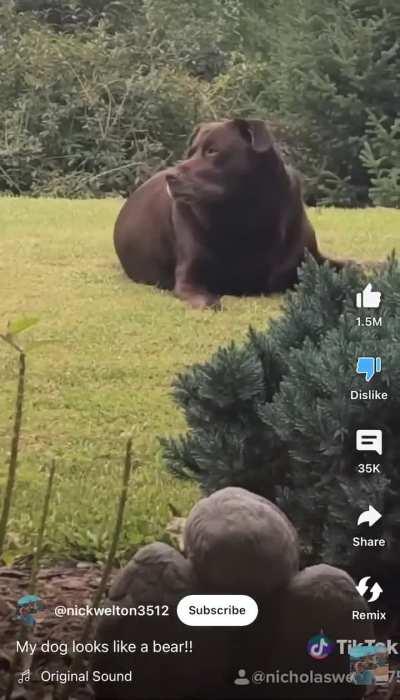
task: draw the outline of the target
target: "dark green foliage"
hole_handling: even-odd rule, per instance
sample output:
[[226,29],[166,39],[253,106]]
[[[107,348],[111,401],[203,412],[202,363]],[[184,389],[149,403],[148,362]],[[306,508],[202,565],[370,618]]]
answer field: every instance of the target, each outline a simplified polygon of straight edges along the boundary
[[[0,24],[7,29],[0,44],[0,73],[9,77],[0,96],[0,191],[17,194],[68,196],[99,196],[126,192],[170,161],[180,157],[193,126],[200,120],[211,116],[208,93],[211,78],[223,69],[238,35],[237,0],[209,0],[198,7],[193,2],[183,6],[173,0],[138,0],[134,2],[87,3],[57,0],[35,2],[31,1],[18,12],[12,2],[0,8]],[[56,9],[63,14],[55,31],[47,13]],[[95,22],[84,21],[82,11],[94,13]]]
[[[258,483],[261,473],[265,481],[263,488],[268,494],[273,489],[274,479],[271,473],[263,473],[264,451],[273,447],[275,441],[271,431],[266,432],[255,407],[267,399],[269,390],[264,381],[263,365],[274,359],[266,347],[259,353],[252,347],[239,348],[234,345],[216,352],[213,363],[202,366],[195,366],[192,372],[179,376],[175,389],[176,399],[184,408],[190,431],[188,436],[171,444],[170,460],[171,466],[179,471],[182,464],[185,474],[196,474],[209,492],[222,486],[243,484],[245,478],[248,486]],[[257,439],[257,435],[262,435],[261,444]],[[209,464],[214,464],[214,469],[210,471]]]
[[378,119],[371,114],[368,123],[369,140],[365,143],[361,156],[362,162],[370,174],[371,181],[370,196],[373,203],[378,206],[400,207],[400,118],[395,118],[392,122],[387,118]]
[[15,9],[17,13],[29,12],[37,20],[48,23],[53,28],[59,31],[69,32],[96,26],[100,21],[105,20],[112,22],[127,14],[131,15],[132,11],[140,12],[142,2],[133,0],[129,3],[116,0],[15,0]]
[[398,39],[400,30],[400,4],[387,0],[377,0],[367,3],[350,0],[298,0],[296,13],[289,13],[285,2],[280,3],[277,14],[279,43],[273,44],[270,63],[274,77],[271,97],[281,120],[288,125],[292,153],[299,167],[305,174],[309,199],[315,202],[345,206],[359,205],[368,202],[369,178],[360,158],[360,152],[367,139],[367,122],[369,113],[392,120],[400,113],[400,47]]
[[400,4],[395,0],[260,0],[126,0],[5,0],[0,7],[0,74],[6,76],[0,97],[0,193],[81,197],[123,194],[166,164],[180,158],[188,136],[197,122],[234,115],[270,119],[286,154],[304,174],[307,202],[351,206],[373,204],[399,206],[398,125],[400,98]]
[[[197,478],[206,494],[229,484],[239,485],[271,498],[288,514],[300,531],[306,560],[321,560],[357,568],[368,560],[368,573],[387,556],[394,564],[399,552],[398,500],[400,491],[400,476],[397,459],[400,447],[400,265],[394,258],[374,275],[374,285],[383,292],[384,301],[380,310],[360,310],[355,307],[356,293],[366,285],[368,278],[362,269],[348,268],[339,274],[326,266],[320,267],[310,258],[303,268],[301,282],[296,290],[287,294],[282,317],[265,332],[250,331],[247,342],[241,346],[232,345],[219,351],[207,363],[194,366],[175,380],[174,390],[176,401],[184,409],[189,431],[179,440],[163,440],[164,455],[169,466],[176,474]],[[371,504],[385,513],[384,524],[374,526],[374,536],[386,535],[392,546],[388,556],[385,550],[361,551],[351,547],[352,536],[369,534],[356,526],[358,515]],[[384,458],[356,452],[355,435],[357,428],[383,429],[385,442]],[[383,370],[369,385],[355,371],[357,358],[363,355],[382,356]],[[389,391],[389,400],[350,400],[350,389],[370,389]],[[363,476],[356,471],[359,462],[380,460],[384,466],[381,475]],[[382,317],[382,326],[359,327],[357,317]]]

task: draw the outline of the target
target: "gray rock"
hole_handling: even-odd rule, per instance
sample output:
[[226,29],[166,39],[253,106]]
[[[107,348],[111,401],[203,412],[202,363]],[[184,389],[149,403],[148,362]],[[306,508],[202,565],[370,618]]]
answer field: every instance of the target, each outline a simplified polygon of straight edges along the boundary
[[124,605],[142,603],[155,603],[160,602],[173,605],[196,586],[196,577],[191,563],[176,550],[167,544],[155,542],[140,549],[129,563],[116,577],[109,591],[109,597],[116,603],[123,601]]
[[[323,630],[324,635],[334,642],[339,639],[355,640],[359,642],[374,638],[373,625],[369,622],[352,620],[352,610],[368,611],[368,605],[358,593],[353,580],[345,571],[325,564],[319,564],[305,569],[296,575],[285,590],[275,598],[273,609],[275,633],[272,646],[266,653],[266,667],[271,673],[278,668],[281,674],[291,670],[298,673],[312,671],[320,673],[350,673],[348,654],[340,655],[337,643],[332,654],[322,660],[315,660],[307,652],[307,642]],[[349,684],[317,684],[283,686],[283,697],[300,698],[350,698],[362,696],[365,689]]]
[[239,487],[229,487],[216,492],[207,498],[202,499],[195,505],[187,519],[184,536],[185,552],[191,561],[202,584],[209,590],[213,592],[238,593],[264,596],[287,584],[298,570],[299,562],[297,533],[283,512],[268,500]]
[[[92,669],[103,673],[122,673],[133,672],[133,682],[109,683],[104,682],[93,684],[97,698],[117,700],[180,698],[192,697],[193,690],[199,688],[199,693],[194,697],[202,697],[201,690],[213,678],[215,697],[219,697],[217,688],[223,686],[227,670],[227,631],[187,627],[178,620],[176,613],[177,604],[184,596],[199,593],[199,585],[191,563],[176,550],[165,544],[156,542],[141,549],[116,578],[110,590],[109,598],[104,604],[138,609],[139,605],[169,606],[169,616],[116,616],[99,618],[95,636],[97,642],[107,644],[110,650],[115,640],[138,644],[136,653],[98,653],[93,657]],[[153,642],[181,644],[192,640],[192,649],[181,653],[153,653]],[[140,653],[141,643],[148,644],[149,653]]]

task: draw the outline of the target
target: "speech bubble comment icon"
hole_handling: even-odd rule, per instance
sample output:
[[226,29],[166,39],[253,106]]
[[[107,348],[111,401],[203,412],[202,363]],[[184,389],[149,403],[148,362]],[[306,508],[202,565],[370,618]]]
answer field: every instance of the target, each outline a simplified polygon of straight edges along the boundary
[[383,437],[382,430],[361,429],[356,431],[356,447],[357,451],[366,452],[375,452],[382,456],[383,448]]

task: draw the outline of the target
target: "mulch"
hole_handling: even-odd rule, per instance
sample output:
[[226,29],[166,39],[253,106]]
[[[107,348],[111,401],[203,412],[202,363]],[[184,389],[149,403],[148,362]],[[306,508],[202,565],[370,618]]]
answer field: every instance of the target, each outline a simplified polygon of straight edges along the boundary
[[[89,605],[100,582],[101,570],[98,566],[81,562],[65,562],[55,566],[41,569],[37,581],[37,592],[45,607],[37,616],[37,622],[31,635],[32,640],[39,643],[49,640],[53,642],[69,642],[80,639],[85,618],[80,616],[57,617],[54,612],[56,607],[61,605],[68,607]],[[16,649],[16,641],[21,631],[21,622],[16,619],[16,604],[20,597],[29,592],[30,569],[27,565],[18,567],[0,567],[0,699],[5,690],[10,666]],[[35,652],[32,661],[32,679],[35,680],[35,672],[44,667],[54,670],[65,670],[71,662],[71,656],[54,653],[45,654]],[[16,687],[14,698],[44,700],[51,697],[48,686],[44,687],[31,682],[28,687]],[[92,697],[91,692],[87,688],[84,694],[80,691],[72,696],[77,698]]]
[[[80,639],[84,623],[86,618],[78,616],[56,617],[54,611],[56,606],[72,607],[90,605],[101,578],[101,570],[98,566],[82,562],[65,562],[55,566],[41,569],[37,582],[37,590],[46,608],[38,615],[32,638],[37,642],[49,640],[56,642],[69,642]],[[0,567],[0,700],[5,692],[9,669],[15,652],[16,642],[21,630],[21,624],[16,618],[16,604],[19,598],[28,592],[30,573],[29,566],[21,565],[17,567]],[[37,652],[33,656],[31,668],[31,683],[16,685],[12,696],[14,700],[52,700],[55,696],[48,684],[35,682],[35,675],[41,669],[66,670],[71,662],[71,655]],[[369,700],[400,700],[400,682],[387,689],[380,688],[364,696]],[[72,690],[71,700],[90,700],[94,695],[88,686]],[[88,658],[82,657],[82,670],[87,666]]]

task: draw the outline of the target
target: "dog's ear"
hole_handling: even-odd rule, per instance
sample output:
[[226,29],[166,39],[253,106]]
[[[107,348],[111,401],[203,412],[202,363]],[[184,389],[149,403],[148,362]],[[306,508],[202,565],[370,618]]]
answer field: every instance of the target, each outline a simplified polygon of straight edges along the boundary
[[233,120],[233,122],[239,131],[242,137],[249,143],[250,143],[254,151],[258,153],[265,153],[273,146],[273,138],[271,133],[263,120],[253,119],[242,119],[238,118]]

